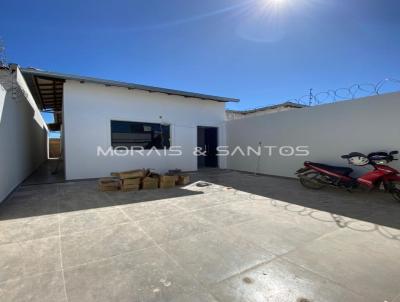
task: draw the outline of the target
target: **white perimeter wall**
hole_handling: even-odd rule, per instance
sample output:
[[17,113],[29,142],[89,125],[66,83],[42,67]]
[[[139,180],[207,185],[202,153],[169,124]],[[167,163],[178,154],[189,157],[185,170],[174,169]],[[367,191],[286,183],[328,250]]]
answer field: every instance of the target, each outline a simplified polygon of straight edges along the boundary
[[[9,71],[5,70],[0,70],[0,202],[17,186],[47,159],[47,136],[48,132],[47,127],[40,113],[19,70],[13,75],[14,79],[14,84],[12,84],[11,75]],[[15,88],[17,98],[13,98],[13,87]],[[25,93],[21,93],[21,88]]]
[[[260,141],[262,145],[277,146],[309,146],[310,155],[306,157],[281,157],[275,148],[272,152],[270,157],[267,149],[260,158],[259,173],[289,177],[294,177],[295,171],[301,167],[306,160],[336,165],[347,166],[347,162],[339,157],[353,151],[364,153],[383,150],[383,151],[400,150],[400,93],[393,93],[379,96],[375,96],[313,107],[287,111],[262,116],[230,121],[226,124],[227,142],[231,150],[237,145],[246,150],[246,146],[256,147]],[[229,157],[227,161],[227,168],[238,170],[256,172],[258,159],[256,155],[246,157],[236,153],[233,157]],[[399,162],[391,162],[391,166],[399,168]],[[358,172],[364,171],[360,168]]]
[[[197,146],[197,126],[213,126],[219,128],[219,144],[225,144],[225,103],[149,92],[116,87],[107,87],[103,85],[73,81],[67,81],[64,85],[64,126],[66,179],[73,179],[94,178],[108,176],[111,172],[142,168],[150,168],[160,172],[165,172],[170,169],[180,169],[184,171],[192,171],[197,170],[197,159],[193,154],[193,148]],[[101,146],[105,150],[111,146],[111,131],[110,124],[111,120],[159,123],[168,123],[171,127],[171,145],[179,145],[183,147],[183,156],[179,157],[159,156],[155,154],[148,157],[137,156],[119,157],[111,157],[97,156],[97,147]],[[225,159],[220,159],[219,167],[226,167]]]

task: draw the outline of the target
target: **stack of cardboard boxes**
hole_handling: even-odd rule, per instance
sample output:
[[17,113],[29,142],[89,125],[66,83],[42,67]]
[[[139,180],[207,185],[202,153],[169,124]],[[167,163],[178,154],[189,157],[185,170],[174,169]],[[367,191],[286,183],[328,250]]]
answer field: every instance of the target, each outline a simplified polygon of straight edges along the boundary
[[136,191],[140,189],[146,190],[150,189],[165,188],[171,188],[177,185],[185,185],[189,183],[190,179],[188,175],[182,175],[180,170],[176,170],[170,171],[165,175],[160,175],[153,173],[148,170],[144,169],[136,170],[121,172],[115,172],[111,173],[112,177],[104,178],[99,179],[99,187],[101,191],[116,191],[120,189],[124,192],[132,191]]
[[119,178],[121,191],[127,192],[130,191],[136,191],[140,189],[141,181],[141,179],[145,177],[148,172],[147,170],[142,169],[140,170],[136,170],[121,172],[115,172],[111,173],[112,176],[117,177]]

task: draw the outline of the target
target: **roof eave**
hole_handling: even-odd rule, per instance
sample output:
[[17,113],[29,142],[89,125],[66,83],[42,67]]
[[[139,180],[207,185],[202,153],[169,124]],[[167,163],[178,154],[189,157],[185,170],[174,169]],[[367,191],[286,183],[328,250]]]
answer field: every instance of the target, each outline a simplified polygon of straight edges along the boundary
[[222,102],[239,102],[240,100],[236,98],[222,97],[204,94],[176,90],[143,85],[116,81],[110,80],[99,79],[90,77],[79,76],[45,71],[30,69],[31,68],[21,68],[22,72],[25,73],[37,76],[43,76],[67,80],[71,80],[98,84],[102,84],[106,86],[110,86],[141,90],[158,93],[164,93],[170,95],[176,95],[191,98],[197,98],[207,100]]

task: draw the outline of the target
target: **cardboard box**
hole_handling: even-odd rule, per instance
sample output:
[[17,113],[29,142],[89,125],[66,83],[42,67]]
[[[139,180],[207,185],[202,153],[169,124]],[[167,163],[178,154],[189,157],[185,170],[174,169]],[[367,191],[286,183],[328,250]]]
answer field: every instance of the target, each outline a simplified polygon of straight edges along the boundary
[[177,176],[162,175],[164,176],[160,176],[159,185],[160,188],[170,188],[175,187],[176,177]]
[[140,189],[140,185],[138,184],[134,185],[127,185],[121,186],[121,191],[125,192],[134,191],[138,191]]
[[135,191],[139,190],[141,182],[141,178],[125,178],[127,179],[122,179],[120,180],[121,186],[121,190],[124,192],[131,191]]
[[120,172],[114,172],[111,174],[118,175],[119,179],[136,178],[142,178],[146,176],[147,172],[147,170],[143,169],[139,169],[141,170],[135,170]]
[[112,192],[119,191],[119,187],[111,187],[111,186],[109,187],[99,186],[99,190],[103,192]]
[[141,181],[141,178],[129,178],[125,179],[121,179],[121,184],[122,186],[133,185],[140,185]]
[[146,177],[142,179],[142,189],[157,189],[158,187],[159,182],[159,178],[157,177]]
[[120,187],[120,183],[118,179],[117,178],[113,178],[109,177],[111,178],[101,178],[98,180],[99,190],[104,191],[118,191]]
[[179,173],[180,175],[181,171],[180,169],[177,169],[173,170],[169,170],[168,173],[164,174],[167,176],[171,176],[175,177],[175,183],[177,182],[179,178]]
[[176,183],[178,185],[186,185],[190,183],[190,176],[188,175],[179,175],[178,179]]
[[99,190],[103,192],[112,191],[117,191],[121,188],[119,186],[111,185],[99,185]]

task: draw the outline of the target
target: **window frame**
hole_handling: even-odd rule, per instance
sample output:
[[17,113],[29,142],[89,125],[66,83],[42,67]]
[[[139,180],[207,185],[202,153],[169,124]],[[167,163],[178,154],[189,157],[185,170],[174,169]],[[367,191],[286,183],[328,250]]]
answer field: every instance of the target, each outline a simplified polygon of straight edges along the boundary
[[[171,124],[167,123],[163,124],[159,122],[154,122],[134,121],[115,119],[110,119],[109,125],[110,129],[110,144],[113,150],[117,150],[121,148],[126,148],[130,149],[133,147],[130,147],[123,145],[117,146],[113,146],[113,142],[112,133],[113,135],[112,126],[112,122],[120,122],[131,123],[160,125],[166,127],[168,127],[169,141],[169,146],[165,146],[161,148],[157,148],[158,147],[154,146],[150,148],[146,148],[142,149],[138,148],[137,150],[150,150],[156,148],[157,151],[158,150],[169,150],[172,144],[172,142],[171,144],[172,138],[171,134],[172,134]],[[135,147],[132,149],[135,150]]]

